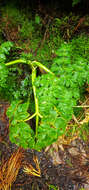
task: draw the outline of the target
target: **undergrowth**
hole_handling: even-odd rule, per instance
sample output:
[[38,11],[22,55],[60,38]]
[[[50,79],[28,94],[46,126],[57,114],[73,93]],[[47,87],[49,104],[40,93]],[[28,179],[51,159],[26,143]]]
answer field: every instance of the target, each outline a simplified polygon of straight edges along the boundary
[[[79,111],[77,105],[84,100],[84,95],[88,86],[89,82],[89,58],[88,54],[89,50],[89,38],[84,35],[81,35],[72,39],[72,35],[75,30],[79,16],[76,16],[71,13],[61,18],[55,18],[45,15],[48,17],[43,18],[36,13],[36,14],[31,15],[28,10],[27,16],[23,9],[22,11],[8,3],[8,6],[3,7],[1,10],[2,15],[0,23],[1,28],[0,31],[1,44],[0,49],[0,98],[9,101],[10,105],[7,112],[7,116],[9,117],[10,125],[10,131],[9,135],[11,141],[19,146],[26,148],[32,148],[38,150],[40,150],[51,144],[58,139],[59,136],[65,135],[71,137],[74,133],[78,131],[79,135],[85,140],[89,129],[88,124],[89,119],[86,115],[86,121],[84,120],[85,114],[80,120],[80,125],[72,123],[71,124],[73,115],[78,118],[78,114],[84,112],[83,109]],[[80,1],[77,0],[73,0],[73,6]],[[69,123],[70,125],[69,130],[67,130]],[[71,22],[75,23],[71,27]],[[1,43],[6,40],[7,42]],[[83,121],[81,125],[81,120]],[[88,18],[87,23],[88,25]]]
[[[7,115],[9,118],[9,132],[10,140],[14,143],[25,148],[30,148],[40,150],[51,144],[58,139],[58,137],[66,133],[66,127],[69,121],[71,120],[74,113],[75,107],[80,99],[84,92],[82,91],[89,83],[89,66],[88,59],[89,39],[82,36],[77,39],[73,40],[70,42],[61,42],[61,46],[55,51],[55,58],[51,62],[49,69],[45,66],[43,62],[34,61],[31,54],[22,54],[18,60],[9,60],[10,62],[6,63],[8,59],[9,54],[11,47],[13,50],[13,44],[10,42],[6,42],[0,45],[0,93],[3,94],[3,98],[6,97],[11,104],[7,111]],[[40,69],[44,70],[46,74],[41,74],[39,71]],[[9,84],[11,80],[11,85]],[[32,125],[31,121],[32,119]]]

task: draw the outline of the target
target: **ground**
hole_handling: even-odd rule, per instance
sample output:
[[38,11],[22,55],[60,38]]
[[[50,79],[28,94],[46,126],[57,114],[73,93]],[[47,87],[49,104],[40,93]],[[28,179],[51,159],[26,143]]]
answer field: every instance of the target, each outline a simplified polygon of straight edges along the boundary
[[[78,190],[83,189],[88,190],[89,188],[89,143],[85,143],[79,138],[77,138],[70,143],[70,145],[64,145],[59,142],[61,142],[60,138],[58,145],[55,143],[49,147],[48,147],[44,150],[40,152],[28,149],[26,150],[21,149],[22,154],[23,154],[21,163],[19,171],[15,181],[12,185],[12,190],[27,190],[31,189],[36,190],[43,190],[56,189],[56,188],[60,190]],[[0,104],[0,112],[1,116],[0,123],[0,157],[1,164],[7,162],[12,154],[13,153],[18,150],[18,147],[10,142],[8,135],[8,130],[9,132],[8,126],[9,126],[8,122],[8,118],[6,116],[6,110],[8,106],[8,103],[2,102]],[[32,165],[37,171],[37,169],[34,162],[34,157],[35,155],[38,160],[41,174],[40,177],[32,176],[27,174],[23,172],[23,168],[25,163]],[[14,164],[13,167],[14,169]]]

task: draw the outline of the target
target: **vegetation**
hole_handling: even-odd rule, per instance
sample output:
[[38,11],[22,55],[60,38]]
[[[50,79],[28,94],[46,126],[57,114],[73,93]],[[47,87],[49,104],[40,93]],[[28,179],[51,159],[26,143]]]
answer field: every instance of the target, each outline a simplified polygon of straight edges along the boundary
[[[24,149],[29,149],[40,151],[50,145],[54,146],[53,151],[58,148],[58,144],[65,141],[67,145],[76,137],[81,137],[84,141],[88,141],[89,133],[89,94],[88,96],[89,88],[89,36],[86,31],[89,26],[89,16],[87,15],[83,17],[79,14],[77,15],[71,12],[69,14],[62,12],[59,16],[59,11],[55,14],[57,6],[56,1],[55,4],[54,11],[49,13],[40,2],[35,9],[31,13],[31,8],[26,0],[27,6],[24,10],[24,1],[21,6],[16,0],[13,5],[10,1],[8,3],[2,4],[0,9],[1,13],[0,22],[0,101],[7,101],[9,105],[7,111],[3,114],[9,118],[9,138],[11,142],[17,145],[18,149],[9,159],[5,164],[2,163],[0,167],[1,183],[0,189],[11,189],[11,186],[15,180],[21,166],[25,169],[22,170],[28,175],[39,177],[42,177],[39,162],[36,156],[33,159],[35,167],[28,163],[21,163],[23,155]],[[49,189],[59,189],[59,187],[48,179],[46,184]],[[72,11],[84,1],[83,0],[72,0]],[[10,167],[12,162],[12,174],[9,181]],[[18,165],[15,176],[13,172],[16,164]],[[35,183],[32,184],[32,190],[35,186]],[[73,167],[72,161],[69,167]],[[59,158],[59,163],[62,163]],[[0,137],[0,138],[2,142],[2,137]],[[32,2],[31,6],[33,6]]]
[[74,6],[80,2],[82,0],[72,0],[73,2],[72,1],[72,6]]
[[[50,70],[42,64],[40,62],[34,61],[29,60],[25,57],[22,59],[11,61],[9,63],[5,63],[6,58],[5,55],[9,53],[11,46],[12,48],[12,43],[8,42],[1,45],[1,56],[0,71],[1,75],[0,76],[0,80],[1,92],[7,91],[11,94],[12,86],[11,90],[8,82],[10,80],[9,77],[11,74],[10,66],[15,64],[22,63],[29,65],[31,70],[31,80],[29,81],[32,85],[29,89],[33,90],[33,92],[28,94],[26,101],[20,99],[21,95],[19,90],[19,95],[13,98],[13,91],[12,94],[11,101],[11,105],[8,109],[7,114],[10,120],[10,140],[18,145],[23,147],[28,149],[28,147],[33,149],[40,150],[51,144],[58,139],[59,136],[66,133],[66,129],[67,123],[71,120],[74,113],[74,108],[77,104],[77,102],[80,98],[82,91],[82,89],[86,83],[87,85],[89,81],[89,66],[87,58],[88,48],[88,39],[82,37],[72,41],[68,43],[64,42],[62,43],[60,48],[55,52],[56,56],[50,68]],[[48,73],[38,76],[40,75],[36,75],[37,66],[38,67],[46,71]],[[30,126],[25,122],[32,119],[35,119],[35,128]],[[82,43],[83,38],[83,45],[76,48],[75,43]],[[25,83],[27,78],[25,78],[23,83]],[[34,95],[34,99],[32,98],[32,94]],[[28,109],[30,109],[30,113],[28,113]],[[14,84],[15,88],[16,88],[15,82]],[[85,42],[87,45],[84,46]],[[81,47],[81,52],[79,51]],[[27,81],[28,84],[29,77]]]
[[[77,21],[78,17],[73,16],[74,15],[65,16],[62,19],[56,18],[55,19],[48,17],[48,22],[44,20],[36,13],[32,19],[32,15],[30,15],[30,22],[24,11],[21,12],[10,4],[2,9],[2,19],[3,23],[1,27],[2,28],[1,35],[1,39],[3,34],[8,41],[1,43],[0,50],[0,97],[5,99],[9,101],[11,105],[7,112],[7,116],[9,117],[10,121],[10,140],[20,146],[27,148],[29,147],[38,150],[40,150],[56,141],[60,135],[67,134],[66,128],[73,115],[77,115],[79,108],[76,108],[78,101],[82,98],[87,87],[89,83],[89,77],[88,73],[89,67],[89,60],[88,56],[89,46],[89,38],[83,34],[71,39],[73,32],[69,32],[69,30],[67,27],[67,23],[70,17],[72,16],[72,20]],[[88,129],[87,122],[84,122],[83,128],[79,127],[80,135],[83,135],[83,130],[87,132]],[[67,33],[65,37],[61,32],[61,28],[65,26]],[[74,129],[74,128],[78,129],[78,126],[73,126],[70,131]],[[77,1],[73,1],[73,5],[79,2]],[[75,27],[71,30],[75,32]],[[42,33],[44,30],[44,36]],[[47,25],[45,29],[45,24]]]

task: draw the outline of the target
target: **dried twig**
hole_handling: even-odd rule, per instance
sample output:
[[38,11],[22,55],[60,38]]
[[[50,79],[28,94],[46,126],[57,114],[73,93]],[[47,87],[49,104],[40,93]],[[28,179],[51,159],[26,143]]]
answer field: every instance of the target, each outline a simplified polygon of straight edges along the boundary
[[17,152],[13,153],[9,159],[9,160],[2,164],[0,168],[0,190],[9,190],[11,189],[11,185],[13,184],[16,179],[18,172],[21,166],[22,156],[23,156],[23,152],[21,148],[18,148]]
[[36,169],[30,164],[28,165],[27,163],[25,167],[24,165],[24,170],[23,171],[27,174],[33,176],[41,177],[41,173],[39,164],[38,159],[35,155],[33,158],[33,159],[35,163],[36,167]]

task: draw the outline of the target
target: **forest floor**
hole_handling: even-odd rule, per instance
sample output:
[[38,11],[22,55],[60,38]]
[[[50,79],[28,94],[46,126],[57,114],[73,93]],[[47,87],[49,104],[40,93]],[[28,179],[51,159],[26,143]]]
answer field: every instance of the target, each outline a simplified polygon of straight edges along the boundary
[[[61,143],[61,139],[58,139],[59,143],[55,143],[41,152],[34,151],[29,149],[25,150],[21,149],[19,152],[21,151],[23,156],[22,155],[22,160],[20,164],[20,169],[17,176],[15,181],[12,185],[12,190],[43,190],[57,190],[55,189],[62,190],[89,190],[89,142],[85,143],[84,141],[79,138],[75,138],[69,145],[65,143],[65,144]],[[3,102],[0,102],[0,153],[1,168],[2,166],[2,162],[4,166],[10,158],[12,154],[16,152],[18,149],[18,147],[10,142],[8,134],[9,130],[9,126],[8,119],[6,116],[6,110],[8,106],[8,104]],[[37,159],[39,164],[40,174],[39,176],[35,176],[34,174],[27,175],[23,170],[24,163],[27,163],[37,170],[37,166],[34,161],[34,155]],[[12,168],[13,168],[10,172],[12,173],[14,170],[15,172],[14,163]],[[10,166],[8,163],[8,167],[10,170]]]

